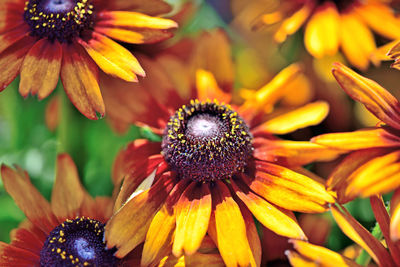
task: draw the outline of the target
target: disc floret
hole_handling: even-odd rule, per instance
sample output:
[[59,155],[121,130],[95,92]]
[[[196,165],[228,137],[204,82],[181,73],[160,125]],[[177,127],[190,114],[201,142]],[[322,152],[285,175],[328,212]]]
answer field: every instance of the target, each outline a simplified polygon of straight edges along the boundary
[[192,180],[206,182],[218,179],[227,179],[236,173],[243,171],[247,163],[252,154],[252,136],[247,125],[237,112],[232,109],[230,105],[221,104],[216,100],[212,101],[207,101],[191,100],[189,105],[184,105],[176,111],[174,115],[170,118],[164,133],[162,145],[162,153],[172,169],[183,179],[187,178]]

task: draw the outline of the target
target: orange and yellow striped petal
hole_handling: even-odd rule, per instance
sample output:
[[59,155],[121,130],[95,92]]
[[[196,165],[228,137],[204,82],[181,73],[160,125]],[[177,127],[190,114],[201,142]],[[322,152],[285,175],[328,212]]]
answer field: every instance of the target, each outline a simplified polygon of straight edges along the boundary
[[310,54],[317,58],[320,58],[327,55],[333,55],[337,52],[339,44],[339,22],[340,18],[337,10],[335,4],[330,2],[326,2],[317,8],[314,12],[307,24],[305,29],[304,40],[306,48]]
[[[314,263],[310,266],[320,266],[327,267],[331,266],[331,267],[335,266],[352,267],[362,267],[350,259],[343,256],[324,247],[318,246],[304,241],[298,240],[290,240],[290,242],[300,255],[297,256],[303,257],[306,262],[310,261],[310,262]],[[291,255],[290,252],[288,256],[290,261],[294,267],[307,266],[307,264],[302,263],[296,259],[296,255]],[[292,261],[296,261],[293,263]]]
[[395,189],[400,186],[400,151],[395,151],[385,155],[371,159],[356,170],[348,177],[348,184],[344,194],[351,197],[359,195],[366,197],[373,195],[386,193]]
[[58,82],[61,67],[62,53],[62,47],[58,41],[51,42],[46,39],[41,39],[35,43],[35,45],[30,49],[23,62],[21,68],[21,78],[19,88],[20,94],[25,97],[30,93],[33,95],[38,94],[38,98],[42,99],[48,96],[55,88]]
[[170,177],[171,173],[167,173],[162,177],[149,189],[126,202],[108,222],[105,228],[105,238],[108,248],[116,247],[118,249],[115,255],[120,258],[122,258],[138,245],[145,240],[146,235],[152,219],[172,189],[175,181]]
[[335,63],[332,72],[339,84],[348,95],[356,101],[358,101],[365,105],[367,109],[379,119],[393,127],[400,129],[400,105],[397,99],[385,89],[375,82],[358,74],[347,67],[340,63]]
[[291,238],[306,239],[306,237],[302,230],[298,224],[296,219],[293,213],[283,209],[275,206],[269,203],[260,197],[250,191],[246,185],[239,181],[238,180],[236,184],[233,180],[231,181],[233,189],[238,197],[244,202],[247,207],[256,218],[260,222],[266,227],[277,234]]
[[[173,240],[173,236],[175,228],[176,222],[176,214],[174,208],[180,197],[188,185],[189,182],[185,180],[181,180],[173,189],[170,193],[164,204],[154,217],[151,223],[147,232],[142,254],[141,263],[142,266],[148,266],[152,263],[157,261],[157,260],[165,249],[172,246]],[[170,247],[168,253],[170,253],[171,248]]]
[[63,57],[61,69],[61,78],[64,89],[72,103],[73,103],[78,110],[88,118],[93,120],[97,120],[96,111],[103,117],[105,113],[105,109],[98,82],[98,68],[91,58],[87,55],[85,50],[80,45],[74,44],[63,44]]
[[72,159],[68,154],[61,154],[57,156],[56,175],[51,198],[51,207],[54,213],[61,221],[67,218],[73,218],[79,215],[79,209],[83,202],[86,192],[82,186],[79,179],[78,172],[77,168]]
[[250,265],[253,266],[260,266],[261,263],[262,251],[261,243],[257,228],[252,214],[247,208],[244,204],[239,201],[235,202],[238,204],[246,226],[246,233],[250,248],[252,257],[250,261]]
[[23,60],[25,56],[28,52],[30,48],[34,45],[35,40],[32,37],[28,36],[21,39],[0,53],[0,73],[1,71],[0,80],[0,92],[4,90],[16,77],[19,73]]
[[395,192],[392,197],[391,204],[391,212],[390,231],[390,235],[392,240],[396,242],[400,239],[400,188],[398,188]]
[[176,22],[172,20],[158,17],[154,17],[146,15],[142,13],[126,11],[103,11],[99,13],[98,12],[97,16],[99,20],[96,25],[103,26],[123,27],[142,28],[157,29],[161,29],[165,30],[166,29],[175,28],[178,26]]
[[262,124],[253,129],[254,134],[261,133],[265,132],[275,134],[286,134],[305,127],[319,124],[328,114],[329,110],[329,104],[323,101],[317,101],[283,114],[273,118]]
[[340,18],[340,42],[343,53],[351,64],[359,69],[364,70],[368,69],[371,54],[376,48],[375,41],[372,33],[368,27],[353,13],[349,13],[347,14],[342,14]]
[[276,162],[281,162],[293,166],[301,166],[316,161],[329,161],[348,151],[345,150],[335,149],[305,141],[270,140],[263,138],[255,138],[253,143],[254,149],[253,156],[258,159],[265,161]]
[[334,199],[325,189],[323,185],[308,177],[284,167],[270,163],[257,161],[256,164],[256,170],[254,179],[247,177],[246,182],[253,191],[267,200],[280,207],[289,210],[304,212],[322,212],[326,210],[329,203],[333,203]]
[[106,73],[130,82],[137,81],[136,73],[141,76],[145,76],[145,73],[143,69],[140,65],[137,59],[126,49],[117,43],[105,36],[95,32],[93,32],[91,38],[87,42],[79,38],[78,41],[86,50],[91,57],[102,70]]
[[390,148],[391,147],[397,147],[400,143],[400,138],[394,134],[388,131],[383,128],[369,128],[351,132],[324,134],[311,138],[311,142],[328,147],[346,150],[353,150],[373,148],[384,147]]
[[184,250],[185,255],[193,255],[198,249],[207,231],[211,213],[211,193],[207,182],[200,185],[193,181],[183,193],[176,205],[176,227],[174,241],[172,249],[173,254],[177,257],[181,256]]
[[1,177],[6,190],[14,200],[17,205],[24,213],[28,219],[45,233],[49,233],[58,223],[57,219],[52,211],[49,203],[31,183],[26,172],[19,168],[14,170],[5,165],[1,165]]
[[168,3],[163,0],[132,0],[128,1],[124,0],[114,0],[107,3],[110,4],[110,10],[126,10],[138,12],[153,16],[164,14],[169,12],[173,9],[172,8]]
[[331,206],[331,211],[334,218],[338,225],[345,234],[356,243],[366,250],[371,257],[381,266],[388,266],[392,267],[396,266],[391,257],[385,247],[367,230],[358,222],[353,218],[347,210],[342,207],[341,206],[341,210],[335,206]]
[[251,250],[246,233],[246,226],[238,205],[232,197],[227,186],[221,181],[217,180],[215,186],[211,188],[213,206],[208,232],[216,244],[227,267],[242,266],[249,266],[251,262],[252,256]]
[[212,73],[202,69],[198,69],[196,72],[196,84],[198,100],[203,101],[209,100],[213,100],[215,99],[221,102],[228,103],[230,102],[231,98],[231,94],[223,92],[219,87]]

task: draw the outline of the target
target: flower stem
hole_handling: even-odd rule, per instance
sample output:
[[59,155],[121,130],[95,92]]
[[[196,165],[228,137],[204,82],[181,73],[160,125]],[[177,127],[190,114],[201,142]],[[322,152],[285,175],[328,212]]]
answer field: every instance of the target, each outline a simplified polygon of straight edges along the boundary
[[[362,250],[362,251],[358,257],[356,259],[356,263],[362,266],[368,266],[371,260],[371,256],[364,250]],[[379,225],[377,221],[371,233],[373,236],[379,240],[383,237],[383,235]]]

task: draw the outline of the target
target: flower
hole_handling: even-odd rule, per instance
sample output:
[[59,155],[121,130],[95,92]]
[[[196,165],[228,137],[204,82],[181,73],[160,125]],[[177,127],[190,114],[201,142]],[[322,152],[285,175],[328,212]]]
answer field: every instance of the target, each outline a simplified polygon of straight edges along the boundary
[[[379,266],[399,266],[400,262],[400,248],[399,243],[394,242],[390,237],[389,226],[390,218],[383,201],[382,197],[373,195],[370,199],[372,209],[382,234],[384,238],[384,242],[377,238],[366,229],[342,206],[332,206],[331,211],[334,218],[341,230],[351,239],[366,251]],[[316,263],[320,266],[365,266],[356,264],[354,261],[343,256],[326,248],[315,245],[299,240],[290,240],[297,252],[291,251],[286,252],[292,266],[304,266],[305,263]]]
[[99,67],[103,72],[127,81],[137,81],[137,75],[146,76],[138,61],[130,52],[112,39],[134,44],[151,43],[170,37],[171,33],[165,30],[178,26],[175,22],[171,20],[150,16],[157,15],[170,11],[169,5],[160,0],[136,1],[48,0],[32,0],[28,1],[16,0],[8,0],[3,3],[0,25],[0,70],[2,74],[0,78],[0,91],[4,90],[19,73],[21,77],[19,88],[20,94],[25,97],[30,93],[37,94],[39,99],[47,97],[55,88],[60,76],[65,90],[71,101],[82,114],[91,119],[97,119],[96,112],[103,116],[105,109],[98,82]]
[[371,0],[364,1],[356,0],[325,1],[309,0],[289,0],[275,5],[276,8],[270,12],[262,15],[254,27],[259,27],[263,25],[267,25],[271,27],[275,27],[274,38],[277,42],[284,42],[288,36],[298,31],[301,26],[305,24],[304,41],[307,50],[313,57],[320,58],[324,56],[336,54],[340,46],[344,54],[352,65],[360,69],[364,70],[368,67],[371,54],[376,48],[372,30],[385,37],[391,39],[400,39],[400,25],[387,1]]
[[399,136],[400,124],[400,105],[397,99],[377,83],[358,74],[341,64],[336,62],[333,69],[333,74],[340,85],[351,98],[362,103],[370,112],[382,122],[375,127],[367,128],[352,132],[334,133],[325,134],[314,137],[311,141],[318,144],[334,148],[338,148],[352,151],[333,172],[330,176],[327,182],[328,189],[338,192],[338,199],[341,204],[347,202],[358,196],[366,197],[389,192],[400,186],[399,172],[400,168],[400,161],[399,163],[400,152],[399,148],[400,142]]
[[86,266],[90,265],[101,266],[117,266],[118,264],[139,262],[139,257],[135,255],[136,251],[122,260],[113,256],[114,250],[106,250],[103,239],[104,225],[111,216],[113,205],[111,198],[105,197],[97,197],[93,199],[85,190],[80,183],[76,167],[71,158],[66,154],[60,154],[57,159],[57,172],[50,203],[44,198],[30,182],[28,174],[19,167],[13,169],[5,165],[1,165],[1,176],[6,190],[25,214],[27,218],[20,226],[11,233],[11,244],[0,242],[0,266]]
[[150,127],[160,138],[158,143],[141,139],[133,141],[117,157],[114,167],[113,182],[117,185],[123,182],[115,204],[116,212],[106,226],[105,237],[108,248],[117,248],[116,257],[123,257],[145,240],[141,265],[148,266],[171,244],[173,256],[192,255],[197,251],[207,233],[216,244],[224,261],[227,266],[260,265],[261,247],[253,216],[265,226],[277,234],[293,238],[307,239],[291,211],[312,213],[323,212],[334,199],[312,175],[299,167],[315,160],[331,159],[339,152],[306,142],[285,141],[272,137],[275,133],[284,134],[306,126],[319,123],[328,113],[328,105],[323,102],[311,103],[286,113],[277,115],[266,121],[262,118],[275,102],[282,98],[284,89],[300,71],[299,65],[292,65],[278,74],[276,78],[255,93],[253,98],[248,99],[240,106],[229,105],[233,91],[224,91],[219,88],[213,74],[204,70],[197,70],[195,90],[192,100],[183,99],[171,88],[164,94],[171,97],[162,104],[150,96],[143,99],[138,96],[130,103],[135,107],[135,100],[151,108],[137,110],[138,124]]

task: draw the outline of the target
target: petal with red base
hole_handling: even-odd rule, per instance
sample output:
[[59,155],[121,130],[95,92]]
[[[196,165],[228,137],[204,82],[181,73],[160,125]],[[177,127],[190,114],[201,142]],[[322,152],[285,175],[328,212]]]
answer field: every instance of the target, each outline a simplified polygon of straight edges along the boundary
[[3,266],[39,266],[40,256],[39,254],[35,254],[28,250],[22,249],[18,247],[1,242],[0,243],[0,265]]
[[358,74],[340,63],[335,63],[332,72],[339,84],[348,95],[356,101],[358,101],[365,105],[365,107],[379,119],[391,126],[400,129],[400,105],[397,99],[381,86],[375,82]]
[[325,189],[323,185],[308,177],[284,167],[270,163],[257,161],[256,164],[256,169],[254,178],[247,177],[246,175],[241,176],[245,179],[246,184],[256,193],[274,204],[285,209],[290,210],[304,212],[322,212],[326,210],[329,203],[333,203],[334,199]]
[[29,220],[35,225],[41,229],[44,233],[48,233],[53,230],[54,227],[58,225],[58,221],[52,211],[49,203],[37,190],[31,183],[27,174],[22,172],[20,169],[14,170],[2,164],[1,169],[1,177],[6,190],[14,200],[17,205],[24,213]]
[[0,92],[4,90],[16,77],[19,73],[21,65],[25,56],[28,52],[30,48],[34,45],[35,41],[32,37],[28,36],[21,39],[9,47],[0,54],[0,73],[1,71],[0,80]]
[[61,221],[65,220],[67,218],[73,218],[79,215],[79,209],[83,202],[86,192],[82,186],[79,179],[78,172],[77,168],[72,159],[68,154],[61,154],[57,156],[56,175],[51,198],[51,206],[54,213]]
[[118,249],[115,255],[120,258],[122,258],[138,245],[145,240],[146,235],[152,219],[174,186],[175,180],[172,178],[170,173],[167,173],[148,190],[131,199],[120,208],[116,213],[108,222],[105,228],[105,238],[108,248],[116,247]]
[[200,69],[196,71],[196,85],[198,97],[198,100],[202,101],[211,100],[211,101],[215,99],[221,102],[226,103],[230,103],[231,98],[231,94],[223,92],[218,86],[218,85],[212,73],[204,70]]
[[62,47],[58,41],[51,42],[46,39],[41,39],[35,43],[35,45],[30,49],[23,62],[21,68],[21,77],[19,89],[20,94],[25,97],[30,93],[33,95],[38,94],[38,98],[42,99],[48,96],[55,88],[59,79],[62,56]]
[[132,0],[128,1],[124,0],[114,0],[112,1],[108,1],[107,5],[108,4],[110,4],[113,10],[126,10],[139,12],[154,16],[170,12],[173,8],[167,3],[163,0]]
[[211,193],[207,182],[200,185],[193,181],[184,192],[175,206],[176,212],[176,227],[174,241],[172,250],[173,254],[177,257],[181,256],[183,250],[186,255],[193,255],[198,249],[207,231],[211,212]]
[[246,234],[246,226],[238,205],[232,197],[227,186],[222,182],[217,180],[215,185],[211,189],[213,206],[212,213],[210,220],[208,232],[216,244],[225,263],[228,267],[233,266],[249,266],[252,258],[250,246]]
[[20,25],[20,26],[13,29],[0,34],[0,53],[29,34],[29,30],[24,25]]
[[63,57],[61,71],[61,78],[64,89],[72,103],[73,103],[78,110],[88,118],[93,120],[97,120],[96,111],[103,117],[105,113],[105,109],[98,82],[98,68],[91,58],[87,54],[85,50],[80,45],[76,44],[63,44]]

